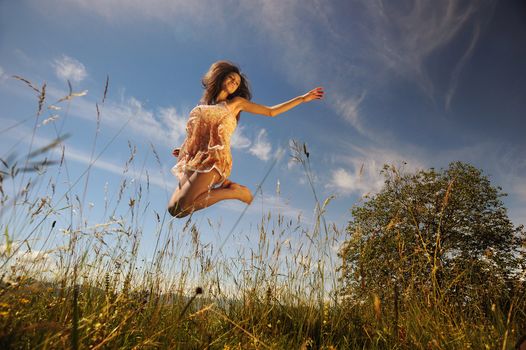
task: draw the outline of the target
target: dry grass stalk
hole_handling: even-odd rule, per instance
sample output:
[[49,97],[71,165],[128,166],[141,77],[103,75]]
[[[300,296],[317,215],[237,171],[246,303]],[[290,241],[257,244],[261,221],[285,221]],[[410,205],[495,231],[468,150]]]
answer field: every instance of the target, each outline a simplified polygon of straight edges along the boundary
[[28,80],[24,78],[17,75],[16,75],[11,76],[15,79],[19,80],[25,83],[32,89],[36,92],[36,93],[41,94],[41,91],[37,88]]

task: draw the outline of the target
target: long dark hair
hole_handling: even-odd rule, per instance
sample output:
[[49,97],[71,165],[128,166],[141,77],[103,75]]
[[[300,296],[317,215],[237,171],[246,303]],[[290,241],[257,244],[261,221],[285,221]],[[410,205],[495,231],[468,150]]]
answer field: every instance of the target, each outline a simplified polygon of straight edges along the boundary
[[[251,101],[252,96],[248,80],[244,74],[240,72],[240,69],[230,61],[222,60],[221,61],[217,61],[212,64],[207,72],[203,77],[201,82],[204,89],[204,92],[200,102],[201,104],[212,105],[217,103],[216,99],[221,90],[222,83],[229,74],[234,72],[240,75],[241,80],[239,85],[235,92],[227,97],[227,101],[237,96],[239,96]],[[240,114],[239,112],[235,118],[239,121]]]

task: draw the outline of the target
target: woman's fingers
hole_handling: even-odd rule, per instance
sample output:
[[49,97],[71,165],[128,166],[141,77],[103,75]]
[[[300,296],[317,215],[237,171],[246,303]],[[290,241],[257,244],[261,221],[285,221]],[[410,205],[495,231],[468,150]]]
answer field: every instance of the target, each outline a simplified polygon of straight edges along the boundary
[[315,99],[319,99],[323,98],[324,94],[323,88],[322,87],[318,87],[311,90],[303,96],[305,102],[307,102],[311,101]]
[[314,99],[321,99],[323,97],[324,93],[323,88],[321,87],[317,87],[309,92],[310,95],[313,96]]

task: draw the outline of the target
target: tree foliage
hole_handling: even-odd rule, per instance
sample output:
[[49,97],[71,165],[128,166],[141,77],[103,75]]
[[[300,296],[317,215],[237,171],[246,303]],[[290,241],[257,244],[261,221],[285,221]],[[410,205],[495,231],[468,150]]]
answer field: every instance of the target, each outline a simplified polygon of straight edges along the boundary
[[492,300],[509,290],[511,282],[518,280],[520,273],[526,268],[524,245],[526,235],[523,226],[515,227],[508,217],[501,199],[504,195],[501,188],[492,186],[489,180],[480,170],[466,163],[456,162],[444,170],[422,170],[415,173],[401,173],[392,167],[385,166],[382,172],[385,177],[385,185],[379,193],[367,196],[362,204],[352,208],[352,218],[347,227],[348,238],[343,245],[340,254],[342,259],[341,274],[344,287],[343,293],[355,301],[364,300],[373,294],[392,299],[394,289],[403,296],[418,294],[426,297],[432,301],[449,301],[459,306],[475,305]]

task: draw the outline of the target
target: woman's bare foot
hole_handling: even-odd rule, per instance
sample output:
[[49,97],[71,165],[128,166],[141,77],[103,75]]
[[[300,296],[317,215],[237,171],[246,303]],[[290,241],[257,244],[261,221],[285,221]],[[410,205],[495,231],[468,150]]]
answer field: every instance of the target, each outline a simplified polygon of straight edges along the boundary
[[247,204],[251,203],[253,199],[252,193],[250,191],[247,187],[231,181],[227,179],[223,181],[223,183],[217,188],[228,189],[234,191],[238,194],[237,199],[238,199]]
[[253,196],[250,190],[245,186],[240,185],[236,183],[232,183],[230,187],[230,188],[238,190],[241,195],[241,197],[239,199],[247,204],[251,204],[252,200],[253,200]]

